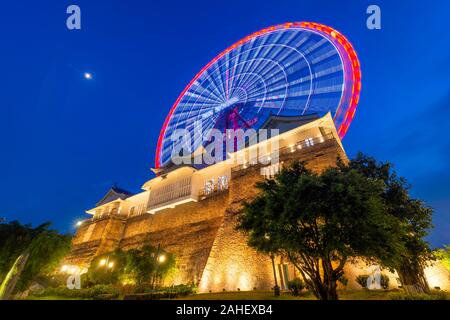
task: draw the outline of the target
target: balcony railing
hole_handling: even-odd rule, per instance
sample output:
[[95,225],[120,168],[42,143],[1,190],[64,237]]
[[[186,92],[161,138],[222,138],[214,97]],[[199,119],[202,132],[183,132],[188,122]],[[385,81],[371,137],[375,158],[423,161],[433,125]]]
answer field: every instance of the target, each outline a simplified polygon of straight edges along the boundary
[[[298,153],[305,153],[313,151],[312,147],[323,144],[325,142],[330,141],[335,139],[334,135],[331,133],[319,137],[309,138],[301,141],[291,146],[289,146],[278,149],[278,157],[280,160],[286,156],[286,155]],[[265,155],[256,159],[253,159],[248,162],[243,164],[237,165],[231,169],[232,172],[236,172],[242,170],[255,166],[269,165],[270,164],[263,164],[268,161],[268,156],[273,157],[274,152],[270,155]]]

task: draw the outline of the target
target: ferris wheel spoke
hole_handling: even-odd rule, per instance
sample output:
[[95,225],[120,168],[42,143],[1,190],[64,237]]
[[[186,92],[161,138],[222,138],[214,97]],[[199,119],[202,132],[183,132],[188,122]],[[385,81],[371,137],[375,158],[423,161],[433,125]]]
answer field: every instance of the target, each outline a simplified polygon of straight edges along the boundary
[[[281,76],[276,79],[273,79],[271,83],[266,83],[267,85],[266,92],[269,93],[273,92],[282,88],[284,89],[289,86],[289,83],[282,80],[287,80]],[[276,87],[273,87],[276,83],[280,83],[278,82],[282,82],[281,84]],[[258,92],[257,90],[256,92]]]
[[214,98],[214,100],[218,101],[222,100],[220,99],[222,98],[213,91],[208,88],[203,86],[201,83],[197,82],[195,85],[195,91],[193,92],[188,91],[190,95],[191,94],[195,94],[195,92],[205,92],[207,95],[209,92],[209,99]]
[[220,89],[220,84],[217,84],[215,76],[216,76],[215,72],[215,68],[211,73],[207,72],[206,75],[208,75],[207,79],[210,81],[213,86],[213,92],[217,92],[222,102],[226,100],[223,90]]
[[235,86],[236,75],[239,75],[246,71],[242,68],[246,65],[242,61],[247,61],[250,53],[250,49],[247,49],[243,51],[242,48],[239,48],[236,53],[236,54],[233,58],[233,68],[232,79],[233,79],[230,85],[231,94],[232,96],[232,91]]
[[265,46],[263,49],[263,55],[261,55],[265,58],[256,58],[253,60],[254,62],[253,70],[261,71],[260,67],[263,61],[271,61],[267,54],[270,50],[271,46]]
[[239,88],[245,88],[245,86],[241,85],[242,79],[246,77],[249,77],[254,78],[255,76],[261,80],[264,79],[254,70],[252,71],[243,71],[236,76],[233,80],[233,85],[232,92],[231,94],[233,95],[235,90]]
[[[249,70],[253,70],[253,73],[256,69],[252,67],[253,63],[254,63],[253,58],[254,60],[253,56],[251,57],[250,57],[253,53],[255,57],[255,50],[261,50],[261,47],[250,47],[241,54],[246,56],[242,58],[242,62],[238,64],[242,66],[242,70],[241,68],[240,74],[244,74],[248,73]],[[235,88],[239,86],[238,82],[235,86]]]
[[[240,86],[244,87],[248,86],[248,85],[247,81],[249,80],[248,77],[244,77],[240,80],[239,85]],[[263,76],[263,79],[266,73],[261,70],[257,70],[258,74],[261,74],[262,78]],[[271,69],[275,68],[276,66],[274,63]],[[283,71],[280,68],[279,72]]]
[[[260,69],[260,74],[264,75],[263,76],[270,72],[276,65],[270,62],[277,61],[282,65],[281,62],[284,60],[282,59],[277,59],[277,55],[284,49],[286,48],[285,46],[281,46],[276,44],[272,44],[273,47],[276,52],[274,54],[272,58],[272,60],[267,60]],[[268,67],[268,68],[266,71],[265,68]]]
[[244,66],[243,72],[248,72],[248,70],[256,70],[254,63],[254,58],[252,57],[261,57],[261,50],[263,49],[263,45],[267,44],[268,38],[264,38],[262,41],[262,43],[257,46],[253,46],[256,44],[254,42],[249,50],[248,56],[253,58],[247,59],[244,61],[246,62]]
[[[194,104],[197,102],[208,103],[217,103],[218,100],[217,99],[213,99],[208,96],[204,95],[204,93],[194,93],[188,92],[190,93],[186,93],[186,96],[190,98],[191,101],[193,98],[195,102],[191,102]],[[214,96],[213,98],[215,98]]]
[[[278,69],[279,67],[279,72],[282,72],[284,75],[287,81],[287,77],[286,74],[284,70],[277,62],[273,61],[276,65],[277,63]],[[266,74],[262,74],[263,79],[264,77],[264,75]]]
[[322,54],[317,57],[311,59],[311,61],[313,64],[317,64],[331,57],[339,55],[338,54],[338,53],[332,50],[328,50],[328,51]]

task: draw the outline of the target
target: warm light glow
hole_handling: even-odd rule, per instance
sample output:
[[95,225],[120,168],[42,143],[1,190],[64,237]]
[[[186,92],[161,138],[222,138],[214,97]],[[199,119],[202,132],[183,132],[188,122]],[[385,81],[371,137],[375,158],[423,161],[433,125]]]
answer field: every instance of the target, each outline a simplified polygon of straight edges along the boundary
[[113,268],[114,264],[114,262],[109,262],[108,267],[109,268]]
[[158,258],[158,262],[161,263],[165,262],[166,258],[166,256],[164,255],[160,255]]
[[107,259],[101,259],[99,263],[99,266],[105,266],[107,261],[105,260]]
[[66,272],[68,270],[68,266],[67,265],[63,265],[61,268],[61,272]]

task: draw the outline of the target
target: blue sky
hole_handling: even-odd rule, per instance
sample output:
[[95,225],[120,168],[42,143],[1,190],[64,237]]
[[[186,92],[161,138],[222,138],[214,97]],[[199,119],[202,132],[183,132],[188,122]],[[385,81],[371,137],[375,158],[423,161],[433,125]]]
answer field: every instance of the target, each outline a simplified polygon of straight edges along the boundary
[[[343,33],[353,44],[360,58],[363,75],[362,97],[355,118],[343,142],[350,157],[360,150],[381,159],[393,162],[398,172],[413,184],[413,195],[423,199],[435,209],[435,229],[429,239],[436,246],[450,242],[450,140],[447,127],[450,116],[450,38],[447,34],[450,1],[303,1],[299,0],[247,1],[121,1],[117,0],[99,1],[61,1],[39,0],[2,3],[0,17],[0,108],[1,114],[0,147],[0,217],[36,224],[49,220],[61,231],[72,231],[75,220],[85,217],[83,211],[92,207],[113,183],[137,193],[144,182],[150,178],[159,130],[172,104],[189,80],[212,58],[235,41],[264,27],[289,21],[313,21],[330,25]],[[80,5],[82,13],[82,31],[69,31],[66,27],[66,7],[71,4]],[[366,28],[366,9],[369,4],[378,4],[382,11],[382,30],[372,31]],[[85,71],[93,72],[94,80],[86,81],[82,76]]]

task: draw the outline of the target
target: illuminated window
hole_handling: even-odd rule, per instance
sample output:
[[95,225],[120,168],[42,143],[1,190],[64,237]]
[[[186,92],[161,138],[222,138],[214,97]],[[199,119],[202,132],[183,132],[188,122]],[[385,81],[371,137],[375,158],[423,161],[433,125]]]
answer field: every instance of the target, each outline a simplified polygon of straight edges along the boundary
[[281,167],[279,163],[277,163],[261,168],[261,173],[266,179],[270,179],[274,177],[275,175],[279,173]]
[[307,147],[315,145],[314,144],[314,142],[312,138],[309,138],[305,140],[305,144]]
[[218,177],[218,190],[224,190],[228,189],[228,177],[225,175]]
[[213,191],[214,193],[214,179],[210,179],[205,182],[204,193],[207,195],[212,193]]

